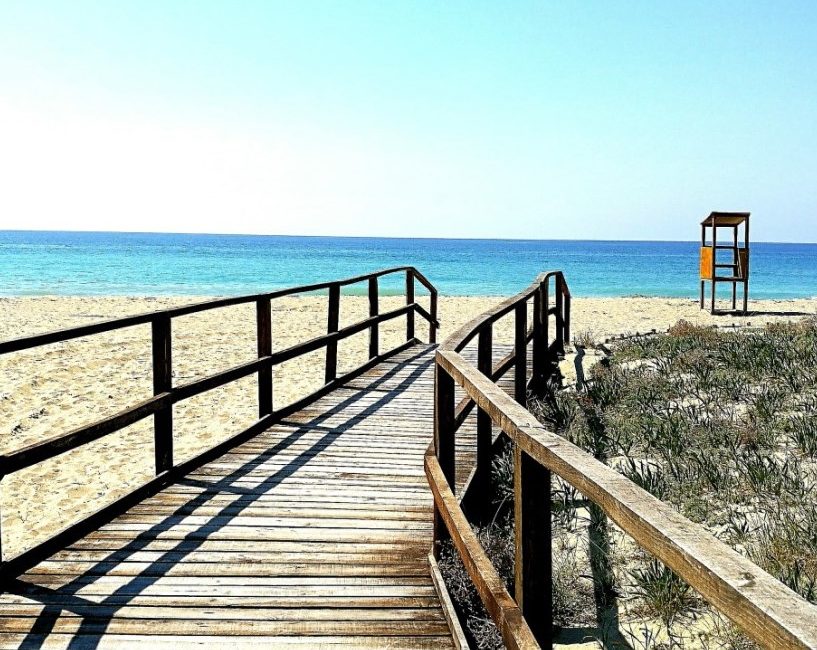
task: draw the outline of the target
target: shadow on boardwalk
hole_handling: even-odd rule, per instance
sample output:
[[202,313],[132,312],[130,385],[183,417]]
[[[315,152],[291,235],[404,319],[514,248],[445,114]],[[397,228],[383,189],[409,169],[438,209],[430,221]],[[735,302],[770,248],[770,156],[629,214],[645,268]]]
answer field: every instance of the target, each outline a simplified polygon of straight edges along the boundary
[[[322,399],[319,404],[325,404],[328,397],[336,396],[334,405],[300,425],[285,437],[259,452],[225,476],[211,483],[186,476],[175,484],[204,490],[188,499],[160,521],[135,535],[133,539],[63,585],[55,588],[18,579],[11,582],[8,592],[45,605],[19,645],[24,648],[42,648],[64,612],[80,619],[67,646],[73,648],[92,648],[97,646],[120,609],[128,605],[173,569],[183,564],[220,530],[242,517],[242,513],[281,483],[314,460],[320,452],[330,449],[347,430],[387,407],[430,368],[433,361],[426,347],[419,351],[414,347],[402,360],[385,364],[389,368],[372,378],[367,386],[345,397],[343,389]],[[205,523],[197,525],[170,549],[163,552],[134,576],[129,577],[102,600],[92,600],[79,594],[82,589],[114,571],[138,552],[143,551],[163,533],[183,523],[202,506],[213,506],[215,496],[229,494],[238,497],[225,505],[215,501],[218,511]],[[260,468],[259,464],[274,458],[303,439],[305,434],[320,432],[319,438],[298,453],[296,457],[252,487],[243,482]],[[387,390],[382,387],[402,373],[406,374]],[[218,581],[213,580],[212,594],[218,596]],[[339,424],[326,424],[333,417],[343,418]],[[0,614],[5,604],[0,601]],[[422,456],[417,460],[421,468]],[[276,561],[271,552],[270,561]]]

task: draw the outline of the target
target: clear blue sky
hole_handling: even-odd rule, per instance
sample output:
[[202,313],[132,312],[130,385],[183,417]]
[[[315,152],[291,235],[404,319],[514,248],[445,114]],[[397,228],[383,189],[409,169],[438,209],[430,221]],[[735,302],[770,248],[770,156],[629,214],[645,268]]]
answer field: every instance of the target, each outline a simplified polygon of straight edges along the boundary
[[753,211],[755,239],[817,242],[817,2],[399,2],[395,0],[364,2],[170,2],[3,1],[0,6],[0,228],[92,229],[360,235],[648,239],[696,239],[698,221],[712,209]]

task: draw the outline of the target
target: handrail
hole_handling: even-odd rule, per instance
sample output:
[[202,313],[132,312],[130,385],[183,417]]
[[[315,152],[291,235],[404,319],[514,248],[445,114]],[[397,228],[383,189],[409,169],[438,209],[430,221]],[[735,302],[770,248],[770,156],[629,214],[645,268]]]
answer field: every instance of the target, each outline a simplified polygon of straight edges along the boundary
[[[530,287],[487,314],[471,329],[463,328],[437,350],[435,382],[435,438],[426,458],[426,473],[435,499],[435,543],[449,534],[481,598],[509,647],[538,647],[551,645],[551,517],[548,489],[552,471],[598,505],[623,531],[684,579],[708,601],[763,646],[778,648],[817,648],[817,608],[744,557],[622,475],[539,423],[519,400],[506,394],[484,370],[474,366],[456,351],[460,341],[471,338],[499,312],[509,313],[530,295]],[[502,430],[516,446],[514,479],[516,551],[515,566],[515,600],[509,601],[503,583],[496,584],[495,571],[472,531],[457,499],[453,498],[454,482],[453,445],[457,426],[453,398],[456,383],[478,407],[478,415]],[[562,319],[569,324],[569,291],[563,291],[562,313]]]
[[214,299],[186,305],[114,319],[22,337],[0,342],[0,355],[64,341],[72,339],[143,324],[151,323],[161,316],[173,318],[209,310],[254,302],[265,299],[275,299],[288,296],[328,289],[334,286],[342,287],[387,275],[403,272],[409,273],[436,297],[437,291],[426,277],[412,266],[403,266],[380,270],[373,273],[337,280],[286,288],[270,292]]
[[[462,351],[484,327],[493,323],[510,313],[521,301],[529,299],[537,293],[547,288],[548,283],[551,278],[557,278],[557,292],[569,301],[570,295],[568,286],[561,271],[552,271],[544,273],[540,273],[530,285],[515,295],[503,301],[493,308],[484,312],[462,326],[445,340],[440,346],[441,350],[452,350],[456,352]],[[569,331],[566,338],[569,339]]]
[[[440,365],[441,354],[457,354],[478,336],[477,366],[473,371],[493,382],[499,381],[509,370],[514,369],[514,399],[525,405],[529,389],[535,389],[551,375],[555,360],[563,353],[569,334],[570,293],[561,271],[541,273],[530,286],[464,325],[442,344],[436,353],[434,441],[427,452],[425,470],[435,498],[434,552],[438,551],[438,541],[450,535],[489,612],[496,623],[507,647],[534,647],[541,626],[549,627],[549,611],[539,613],[538,624],[531,627],[520,614],[522,599],[518,592],[515,603],[504,589],[493,588],[495,570],[474,536],[461,508],[466,499],[480,507],[489,501],[490,473],[493,450],[493,428],[491,416],[481,408],[477,411],[476,452],[475,465],[458,501],[453,495],[455,482],[455,434],[477,402],[469,394],[456,405],[454,379]],[[493,323],[512,313],[514,318],[514,346],[511,352],[497,363],[493,364]],[[533,298],[533,328],[527,326],[528,302]],[[555,316],[555,338],[549,343],[549,318]],[[533,345],[531,374],[528,378],[528,343]],[[535,594],[537,585],[526,581],[526,593]],[[538,585],[545,594],[549,594],[549,580]],[[554,284],[555,306],[550,305],[551,280]],[[471,562],[465,561],[465,554],[475,559]]]
[[520,609],[507,590],[502,579],[491,562],[461,509],[440,465],[433,452],[429,451],[425,456],[425,468],[436,506],[436,511],[449,532],[466,569],[471,577],[489,614],[497,624],[508,648],[524,648],[535,647],[536,641],[528,624],[522,616]]
[[[395,352],[400,346],[383,354],[379,350],[379,324],[406,316],[406,342],[415,342],[414,315],[418,314],[429,323],[429,342],[434,344],[439,324],[437,318],[437,289],[413,266],[391,268],[351,278],[290,288],[262,294],[220,299],[31,336],[0,343],[0,355],[146,323],[152,326],[153,377],[154,395],[103,419],[25,446],[0,456],[0,480],[4,476],[32,466],[111,434],[152,415],[154,419],[156,475],[160,476],[175,468],[173,457],[173,428],[172,405],[253,374],[258,374],[259,422],[274,415],[272,396],[272,370],[277,365],[322,348],[326,348],[325,381],[323,387],[298,403],[316,398],[370,364]],[[255,359],[177,386],[172,385],[171,319],[183,315],[250,302],[256,302],[258,355]],[[322,289],[329,289],[327,333],[278,351],[272,351],[271,299]],[[340,287],[368,280],[369,318],[339,329]],[[337,342],[369,329],[369,362],[341,377],[337,375]],[[406,288],[406,305],[386,312],[379,313],[378,277],[405,272]],[[415,279],[428,289],[431,297],[429,312],[414,300]],[[61,535],[64,531],[48,539],[45,544]]]
[[407,314],[413,308],[409,305],[381,314],[340,330],[291,347],[275,353],[181,385],[147,399],[110,417],[78,428],[66,434],[62,434],[31,444],[0,457],[0,474],[7,475],[61,454],[120,430],[171,405],[224,385],[326,346],[331,341],[339,341],[362,331],[374,324],[386,321]]

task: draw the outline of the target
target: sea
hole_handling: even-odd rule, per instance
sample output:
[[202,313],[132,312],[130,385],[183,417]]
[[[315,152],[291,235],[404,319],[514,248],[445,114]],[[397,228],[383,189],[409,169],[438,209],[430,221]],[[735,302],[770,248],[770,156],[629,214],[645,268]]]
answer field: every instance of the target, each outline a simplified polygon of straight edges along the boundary
[[[413,265],[429,278],[443,295],[508,296],[528,285],[541,270],[564,270],[574,297],[639,296],[695,298],[698,294],[698,242],[654,241],[436,239],[79,232],[0,231],[0,296],[58,295],[217,296],[248,294],[357,275],[387,267]],[[761,243],[751,244],[750,298],[817,298],[817,244]],[[405,287],[398,277],[381,283],[383,292],[399,294]],[[366,285],[349,287],[349,293],[365,293]]]

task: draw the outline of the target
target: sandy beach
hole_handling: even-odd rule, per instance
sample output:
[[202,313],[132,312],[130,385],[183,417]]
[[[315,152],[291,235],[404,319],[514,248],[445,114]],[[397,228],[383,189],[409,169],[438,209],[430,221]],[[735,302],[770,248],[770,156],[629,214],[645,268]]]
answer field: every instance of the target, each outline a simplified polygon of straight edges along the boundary
[[[151,395],[150,327],[140,326],[0,357],[0,429],[4,452],[63,433],[112,414]],[[12,556],[149,479],[153,473],[152,419],[146,419],[120,432],[39,465],[4,478],[0,490],[4,556]],[[662,330],[683,318],[696,323],[762,323],[817,314],[817,300],[751,301],[749,318],[708,315],[692,300],[655,298],[578,298],[573,300],[573,336],[589,333],[597,341],[616,334]],[[173,382],[183,383],[249,360],[256,355],[254,304],[184,316],[173,321]],[[193,302],[202,298],[60,297],[0,298],[0,340]],[[256,379],[252,376],[176,405],[174,409],[176,461],[183,460],[242,430],[257,418]],[[322,297],[292,297],[273,302],[273,349],[282,349],[326,332],[326,299]],[[320,351],[280,366],[275,370],[274,399],[278,407],[316,390],[323,382],[324,353]],[[500,297],[442,297],[439,304],[442,340],[470,319],[501,301]],[[350,370],[366,359],[369,335],[366,331],[339,344],[339,371]],[[369,302],[362,296],[342,296],[341,327],[366,317]],[[405,320],[397,319],[381,326],[381,351],[405,340]],[[497,324],[495,338],[499,342],[511,342],[512,323],[508,318]],[[381,312],[399,307],[403,297],[381,298]],[[417,317],[417,335],[425,339],[428,325]],[[428,297],[419,300],[427,306]]]

